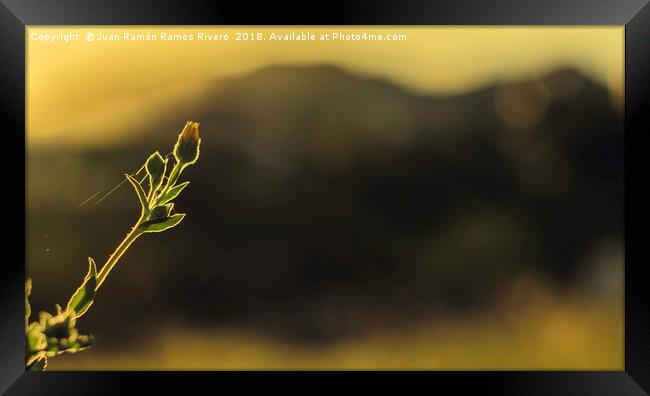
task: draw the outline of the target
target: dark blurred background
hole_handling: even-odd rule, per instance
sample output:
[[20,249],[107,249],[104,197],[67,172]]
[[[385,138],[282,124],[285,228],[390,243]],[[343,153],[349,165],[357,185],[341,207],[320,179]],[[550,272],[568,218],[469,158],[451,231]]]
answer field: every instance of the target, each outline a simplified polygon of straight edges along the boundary
[[[566,355],[593,353],[574,365],[605,367],[622,365],[623,205],[623,120],[606,89],[573,69],[560,68],[539,76],[494,84],[462,95],[437,97],[415,94],[386,80],[368,78],[331,65],[267,67],[240,77],[223,78],[190,101],[179,99],[148,124],[146,130],[121,146],[106,148],[30,147],[28,151],[28,272],[34,283],[32,302],[35,311],[65,302],[85,274],[87,255],[102,264],[134,222],[140,211],[133,191],[126,184],[98,205],[79,205],[99,189],[108,190],[121,181],[122,173],[136,170],[153,150],[168,153],[186,120],[200,121],[203,141],[200,160],[183,175],[192,182],[175,206],[190,215],[173,231],[141,237],[118,264],[79,327],[94,334],[98,346],[80,355],[52,359],[52,369],[187,367],[159,345],[177,342],[181,350],[202,355],[191,359],[190,367],[206,367],[275,366],[263,357],[289,344],[299,357],[281,354],[280,367],[316,367],[321,363],[306,352],[353,345],[362,347],[368,338],[388,356],[401,350],[380,341],[407,342],[412,330],[426,326],[417,340],[439,336],[439,346],[461,333],[450,320],[460,320],[469,337],[505,337],[501,350],[483,353],[508,354],[508,344],[523,367],[552,366],[555,356],[518,356],[515,345],[534,346],[534,351],[566,347]],[[505,365],[501,360],[480,359],[470,341],[457,340],[456,353],[422,343],[412,350],[465,358],[450,363],[462,367]],[[355,367],[355,355],[371,368],[380,356],[362,356],[366,348],[328,357],[322,366]],[[528,338],[518,331],[534,331],[554,320],[550,338]],[[224,330],[233,338],[230,354],[244,360],[223,361],[227,341],[218,341]],[[411,364],[427,366],[428,359],[414,356]],[[271,352],[254,352],[263,343],[272,343]],[[576,339],[584,341],[579,350],[571,349]],[[448,367],[434,359],[434,367]],[[401,367],[397,360],[385,364]]]

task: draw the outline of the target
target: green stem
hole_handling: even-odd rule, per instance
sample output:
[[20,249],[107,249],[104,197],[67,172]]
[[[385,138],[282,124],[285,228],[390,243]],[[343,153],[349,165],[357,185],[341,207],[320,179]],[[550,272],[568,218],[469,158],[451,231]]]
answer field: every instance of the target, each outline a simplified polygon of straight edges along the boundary
[[[145,219],[143,213],[138,221],[132,229],[118,246],[98,273],[97,278],[97,284],[95,291],[97,292],[111,271],[122,256],[130,246],[142,233],[139,227]],[[171,172],[167,183],[161,192],[157,197],[162,197],[167,191],[175,185],[185,165],[177,162]],[[149,206],[153,207],[158,203],[156,202]],[[149,197],[150,202],[154,197]]]
[[139,227],[143,219],[141,217],[136,224],[114,251],[99,272],[97,276],[97,284],[95,291],[97,292],[105,280],[106,278],[118,261],[130,246],[142,233]]
[[[166,185],[158,196],[159,198],[162,197],[175,185],[179,178],[182,171],[185,166],[179,162],[176,162],[171,172]],[[152,207],[155,206],[156,202]]]

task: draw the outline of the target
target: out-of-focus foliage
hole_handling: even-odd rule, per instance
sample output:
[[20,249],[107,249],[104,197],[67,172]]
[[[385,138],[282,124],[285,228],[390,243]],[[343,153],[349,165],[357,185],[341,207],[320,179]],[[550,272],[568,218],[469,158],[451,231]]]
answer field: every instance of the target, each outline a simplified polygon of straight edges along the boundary
[[[56,315],[52,315],[46,312],[40,312],[38,320],[30,323],[26,328],[26,369],[29,371],[43,371],[47,366],[49,358],[66,353],[76,353],[89,347],[92,342],[92,336],[80,335],[76,327],[76,316],[73,310],[63,310],[57,304],[56,309]],[[31,286],[31,281],[28,280],[26,290],[26,306],[29,305],[28,301],[29,293]],[[29,323],[29,317],[32,309],[26,309],[25,323]]]

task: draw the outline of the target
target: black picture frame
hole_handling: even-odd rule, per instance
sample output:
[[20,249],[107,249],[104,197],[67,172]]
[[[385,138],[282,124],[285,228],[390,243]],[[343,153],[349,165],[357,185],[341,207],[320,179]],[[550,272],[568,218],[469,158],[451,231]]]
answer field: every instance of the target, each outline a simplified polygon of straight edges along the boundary
[[[305,391],[326,390],[331,379],[360,379],[385,391],[395,390],[406,392],[422,389],[434,392],[452,386],[455,392],[475,391],[481,394],[598,395],[643,395],[650,391],[650,297],[643,275],[645,263],[638,250],[631,256],[631,153],[647,147],[638,140],[650,130],[645,112],[649,103],[650,44],[650,7],[645,0],[576,0],[558,1],[500,0],[431,2],[423,1],[360,1],[337,4],[330,2],[229,2],[149,0],[114,1],[84,0],[0,0],[0,127],[2,131],[3,180],[5,204],[3,214],[8,231],[3,238],[4,257],[0,293],[0,349],[2,356],[0,367],[0,392],[13,395],[50,394],[128,394],[137,389],[172,389],[171,385],[181,384],[212,393],[233,386],[238,390],[268,385],[303,387]],[[407,373],[347,372],[249,373],[217,372],[58,372],[34,373],[24,371],[24,340],[23,327],[25,260],[25,48],[25,26],[30,25],[273,25],[367,25],[625,25],[625,144],[626,148],[625,227],[625,371],[595,372],[450,372],[444,371]],[[635,219],[636,228],[642,227],[645,221]],[[641,215],[639,206],[635,204],[636,215]],[[635,195],[635,203],[643,198]]]

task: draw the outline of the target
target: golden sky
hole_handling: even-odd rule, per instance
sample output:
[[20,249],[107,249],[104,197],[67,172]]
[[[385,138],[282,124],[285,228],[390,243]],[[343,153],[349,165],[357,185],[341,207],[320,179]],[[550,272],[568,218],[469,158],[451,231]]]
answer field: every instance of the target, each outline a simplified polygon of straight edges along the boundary
[[[109,27],[70,27],[31,26],[27,28],[27,136],[29,145],[71,144],[88,146],[106,144],[120,137],[113,132],[126,122],[138,124],[155,115],[155,109],[183,95],[197,95],[204,84],[216,78],[245,74],[270,64],[279,65],[335,64],[355,73],[388,79],[408,89],[425,94],[454,94],[464,92],[496,81],[530,77],[563,66],[575,67],[609,88],[613,95],[621,98],[624,81],[624,27],[400,27],[223,27],[207,26],[187,27],[157,26]],[[309,32],[318,36],[328,33],[406,34],[406,39],[399,41],[344,41],[340,40],[290,41],[270,41],[270,33]],[[124,41],[124,33],[154,34],[157,41]],[[193,41],[161,41],[161,33],[193,35]],[[266,40],[236,41],[236,33],[262,33]],[[205,35],[228,34],[228,41],[198,40],[199,32]],[[121,38],[117,41],[99,41],[100,35],[111,33]],[[64,42],[65,33],[80,35],[78,40]],[[86,39],[89,32],[94,36],[93,42]]]

